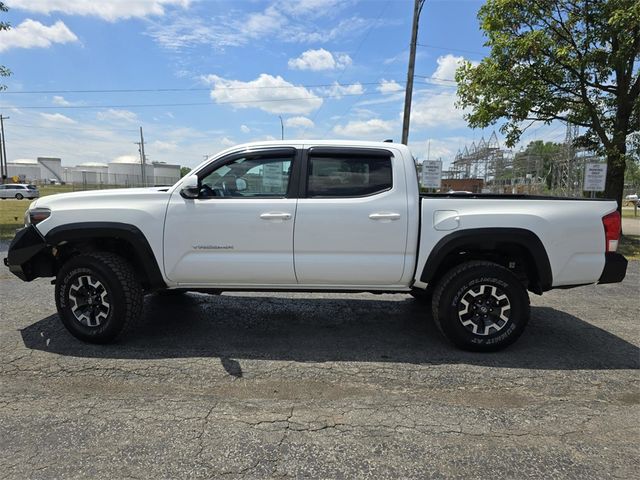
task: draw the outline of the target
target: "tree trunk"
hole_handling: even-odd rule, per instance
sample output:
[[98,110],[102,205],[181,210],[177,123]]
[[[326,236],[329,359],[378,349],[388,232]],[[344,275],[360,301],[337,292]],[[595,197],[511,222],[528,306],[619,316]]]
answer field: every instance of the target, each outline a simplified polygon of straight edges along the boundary
[[615,199],[617,203],[617,210],[622,214],[622,204],[624,188],[624,175],[626,167],[625,157],[626,145],[624,145],[621,152],[619,147],[611,150],[607,156],[607,173],[604,196],[607,198]]

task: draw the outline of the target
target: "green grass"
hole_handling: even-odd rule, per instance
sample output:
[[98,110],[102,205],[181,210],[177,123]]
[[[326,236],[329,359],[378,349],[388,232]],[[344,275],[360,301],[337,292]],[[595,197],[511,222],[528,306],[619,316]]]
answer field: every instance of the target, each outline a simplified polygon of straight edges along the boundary
[[[31,202],[31,200],[0,199],[0,240],[9,240],[13,238],[17,229],[22,227],[24,214]],[[62,193],[67,193],[75,191],[73,185],[46,185],[38,187],[41,197]],[[94,187],[97,189],[116,188],[126,188],[121,186],[112,186],[102,185]]]
[[640,260],[640,236],[623,235],[620,241],[617,251],[625,256],[629,260]]
[[636,217],[634,214],[634,208],[632,207],[623,207],[622,210],[622,217],[629,218],[640,218],[640,206],[638,209],[638,214]]
[[[9,240],[13,238],[15,230],[22,227],[24,214],[32,201],[27,199],[21,200],[7,199],[5,200],[0,200],[0,240]],[[46,185],[39,187],[40,196],[45,196],[60,193],[73,192],[73,185]]]
[[24,213],[31,202],[30,200],[0,200],[0,240],[7,240],[13,238],[16,229],[22,227]]

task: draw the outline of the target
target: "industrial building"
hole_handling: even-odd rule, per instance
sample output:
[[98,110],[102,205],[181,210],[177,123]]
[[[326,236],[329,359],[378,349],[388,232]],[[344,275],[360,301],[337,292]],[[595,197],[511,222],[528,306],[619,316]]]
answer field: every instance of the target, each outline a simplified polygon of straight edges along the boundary
[[42,157],[35,159],[19,159],[7,162],[9,179],[15,177],[21,182],[39,184],[52,184],[50,183],[108,187],[111,186],[157,186],[172,185],[180,179],[180,165],[157,162],[149,163],[144,166],[145,176],[142,175],[142,169],[139,158],[134,156],[121,156],[108,163],[87,162],[71,167],[63,167],[60,158]]

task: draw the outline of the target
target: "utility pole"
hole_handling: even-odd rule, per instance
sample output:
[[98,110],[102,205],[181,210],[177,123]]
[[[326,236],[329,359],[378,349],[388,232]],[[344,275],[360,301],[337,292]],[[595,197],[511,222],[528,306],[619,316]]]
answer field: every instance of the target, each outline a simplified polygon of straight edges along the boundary
[[6,139],[5,137],[3,119],[9,119],[9,117],[5,117],[0,114],[0,142],[1,146],[0,155],[0,182],[4,184],[8,176],[8,170],[6,148]]
[[284,138],[284,129],[283,120],[281,116],[279,116],[280,121],[281,125],[281,140],[285,139]]
[[142,180],[142,185],[146,187],[146,159],[144,147],[144,143],[143,132],[142,127],[140,127],[140,142],[135,143],[138,144],[139,148],[141,168]]
[[404,110],[403,121],[402,139],[401,143],[407,145],[408,141],[410,121],[410,117],[412,97],[415,63],[416,46],[420,13],[424,4],[425,0],[414,0],[414,8],[409,60],[406,86]]

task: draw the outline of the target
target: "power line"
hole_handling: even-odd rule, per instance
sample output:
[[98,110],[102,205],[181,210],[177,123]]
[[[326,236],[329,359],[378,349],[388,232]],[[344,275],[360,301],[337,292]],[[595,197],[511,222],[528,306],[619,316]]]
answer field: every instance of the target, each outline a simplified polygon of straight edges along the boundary
[[[76,126],[71,125],[64,127],[55,127],[51,126],[39,125],[25,124],[12,122],[11,125],[26,128],[39,129],[52,130],[67,131],[71,130],[86,131],[97,131],[102,132],[106,129],[104,127]],[[113,131],[126,132],[130,133],[133,132],[137,132],[137,130],[133,128],[128,129],[118,128],[108,128],[109,131]]]
[[462,49],[447,47],[438,46],[427,44],[417,43],[416,45],[421,47],[442,50],[451,51],[465,53],[469,53],[471,54],[484,56],[488,54],[486,52],[482,52]]
[[251,90],[274,89],[289,89],[302,87],[307,88],[313,88],[334,87],[336,86],[345,87],[361,85],[378,85],[379,82],[356,82],[340,84],[341,83],[308,84],[290,85],[286,86],[282,85],[268,86],[269,85],[259,86],[225,87],[218,87],[214,88],[210,87],[180,88],[148,88],[136,89],[132,88],[116,89],[101,89],[79,90],[68,89],[52,90],[11,91],[4,91],[1,95],[11,94],[15,95],[28,94],[50,94],[87,93],[165,93],[188,92],[194,92],[218,90]]
[[211,102],[169,103],[141,104],[123,104],[101,105],[68,105],[62,106],[40,105],[0,105],[0,108],[37,109],[92,109],[115,108],[135,108],[158,107],[200,106],[210,106],[224,104],[269,103],[273,102],[294,101],[322,99],[335,98],[340,98],[350,96],[358,96],[380,94],[380,92],[362,92],[360,93],[349,93],[330,95],[317,95],[313,96],[272,99],[246,100]]
[[[387,0],[379,12],[374,22],[370,26],[362,37],[354,53],[353,54],[353,58],[356,58],[365,42],[368,38],[374,26],[382,15],[384,14],[390,4],[390,0]],[[314,124],[322,109],[322,105],[315,113],[311,120]],[[343,69],[339,77],[339,81],[343,77],[349,65],[346,65]],[[309,127],[306,127],[303,132],[303,136],[305,135]]]
[[435,82],[427,82],[427,83],[448,82],[453,83],[457,83],[455,80],[442,78],[440,77],[436,77],[424,75],[414,74],[415,77],[421,78],[425,80],[432,80]]

